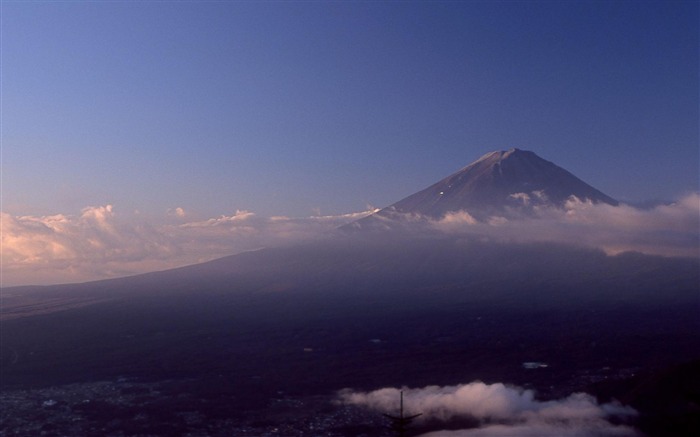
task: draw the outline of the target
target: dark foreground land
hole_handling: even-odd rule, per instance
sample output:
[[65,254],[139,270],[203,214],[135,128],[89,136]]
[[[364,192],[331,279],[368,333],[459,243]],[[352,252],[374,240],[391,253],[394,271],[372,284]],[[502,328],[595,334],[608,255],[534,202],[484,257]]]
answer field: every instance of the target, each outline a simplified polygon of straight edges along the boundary
[[[698,365],[691,362],[699,357],[698,260],[672,260],[634,255],[612,257],[593,251],[546,246],[503,247],[416,243],[410,245],[368,245],[329,249],[325,246],[261,251],[190,268],[118,280],[77,285],[3,290],[1,334],[2,386],[0,435],[192,435],[292,435],[375,436],[387,435],[381,414],[332,403],[339,389],[372,390],[383,387],[451,385],[479,380],[489,383],[500,382],[536,389],[540,399],[561,398],[581,389],[632,404],[642,412],[638,426],[650,436],[691,435],[698,430],[696,394],[700,392]],[[525,369],[524,362],[546,362],[547,367]]]

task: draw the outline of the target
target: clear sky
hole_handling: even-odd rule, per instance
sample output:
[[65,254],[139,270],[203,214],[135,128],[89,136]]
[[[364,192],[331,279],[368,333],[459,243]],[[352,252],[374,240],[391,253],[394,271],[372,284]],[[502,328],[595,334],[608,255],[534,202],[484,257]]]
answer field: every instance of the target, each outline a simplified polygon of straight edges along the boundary
[[87,206],[113,204],[117,209],[156,216],[178,206],[206,218],[243,209],[266,215],[336,214],[364,210],[367,204],[383,207],[450,174],[488,151],[516,147],[531,150],[565,168],[610,195],[623,200],[671,199],[698,189],[698,2],[691,2],[173,2],[2,1],[2,210],[14,214],[74,213]]
[[[698,255],[699,155],[699,3],[695,1],[402,2],[250,1],[1,1],[1,148],[2,284],[65,282],[118,276],[191,263],[270,244],[307,238],[348,222],[369,207],[384,207],[449,175],[488,152],[516,147],[530,150],[563,167],[612,197],[629,202],[682,199],[674,205],[644,212],[633,209],[576,209],[578,215],[555,216],[565,225],[561,238],[570,238],[571,226],[582,227],[576,236],[611,252],[630,250],[676,255]],[[541,222],[541,233],[514,223],[508,233],[552,236],[555,222]]]

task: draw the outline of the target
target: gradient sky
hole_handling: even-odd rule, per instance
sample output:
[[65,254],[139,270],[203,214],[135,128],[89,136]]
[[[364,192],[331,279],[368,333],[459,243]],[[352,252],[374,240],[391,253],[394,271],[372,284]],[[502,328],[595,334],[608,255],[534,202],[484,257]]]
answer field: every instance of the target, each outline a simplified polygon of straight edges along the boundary
[[465,166],[488,151],[516,147],[531,150],[565,168],[607,194],[625,201],[675,198],[698,190],[699,159],[698,130],[698,2],[167,2],[2,1],[2,211],[15,215],[77,214],[84,207],[111,204],[119,211],[157,217],[178,206],[202,219],[246,209],[262,216],[348,213],[395,202]]

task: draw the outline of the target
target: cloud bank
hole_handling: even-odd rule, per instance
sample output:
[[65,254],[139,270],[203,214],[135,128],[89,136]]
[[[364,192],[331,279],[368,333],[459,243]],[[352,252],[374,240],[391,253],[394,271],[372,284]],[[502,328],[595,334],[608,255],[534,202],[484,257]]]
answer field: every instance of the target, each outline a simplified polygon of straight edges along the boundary
[[248,211],[241,211],[211,219],[188,221],[188,214],[181,208],[172,209],[165,214],[163,223],[153,224],[141,220],[136,216],[121,216],[112,205],[85,207],[78,215],[20,216],[0,213],[1,238],[0,247],[3,286],[73,282],[121,276],[171,268],[205,261],[266,246],[286,244],[320,237],[342,225],[367,215],[373,211],[334,216],[316,216],[303,218],[277,217],[264,218]]
[[671,204],[658,206],[651,209],[641,209],[626,205],[614,206],[600,203],[595,204],[574,198],[569,199],[563,208],[533,207],[531,215],[514,219],[509,217],[493,216],[482,222],[477,221],[466,210],[450,213],[438,220],[428,220],[430,227],[441,232],[452,234],[478,235],[496,240],[508,242],[547,242],[570,243],[600,248],[611,254],[630,251],[667,256],[700,257],[700,194],[695,193],[686,196]]
[[[178,207],[165,212],[160,223],[150,223],[136,215],[124,215],[111,205],[86,207],[76,215],[22,216],[0,213],[2,286],[86,281],[134,274],[183,266],[262,247],[293,243],[327,236],[340,226],[369,215],[376,210],[333,216],[316,216],[293,218],[283,216],[261,217],[250,211],[240,211],[214,218],[195,220],[190,212]],[[517,218],[496,216],[480,221],[467,211],[456,211],[436,220],[412,214],[406,218],[397,213],[390,220],[401,220],[411,228],[458,236],[476,236],[489,240],[520,243],[541,242],[571,243],[601,248],[610,254],[631,251],[668,256],[700,257],[700,194],[691,194],[671,204],[648,209],[583,202],[572,197],[563,209],[535,205],[527,216]]]
[[397,407],[400,397],[400,391],[404,392],[405,415],[422,413],[418,420],[446,422],[456,419],[473,419],[478,423],[477,427],[462,430],[440,431],[424,434],[431,437],[460,437],[533,436],[581,437],[638,436],[636,431],[625,423],[638,415],[634,409],[617,403],[598,404],[592,396],[584,393],[575,393],[564,399],[548,401],[537,401],[533,391],[505,385],[501,383],[487,384],[480,382],[452,386],[432,386],[410,389],[385,388],[370,392],[355,392],[347,389],[339,393],[340,401],[345,404],[362,406],[382,413],[397,414]]

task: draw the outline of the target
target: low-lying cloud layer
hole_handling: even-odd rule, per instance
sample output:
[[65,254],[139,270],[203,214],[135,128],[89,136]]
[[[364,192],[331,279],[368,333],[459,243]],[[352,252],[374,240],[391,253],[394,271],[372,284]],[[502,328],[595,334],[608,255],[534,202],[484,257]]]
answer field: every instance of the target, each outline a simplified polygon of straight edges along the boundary
[[533,436],[582,437],[637,436],[638,432],[624,423],[636,417],[636,411],[617,402],[600,404],[590,395],[583,393],[575,393],[564,399],[549,401],[537,401],[533,391],[505,385],[501,383],[486,384],[481,381],[453,386],[429,386],[424,388],[410,389],[385,388],[370,392],[354,392],[348,389],[339,393],[341,403],[361,406],[381,412],[396,415],[401,390],[404,394],[405,415],[421,413],[417,420],[432,420],[446,423],[455,419],[473,419],[478,425],[470,429],[432,432],[424,436],[436,437],[440,436],[459,437]]
[[[261,217],[249,211],[241,211],[215,218],[195,220],[183,208],[174,208],[163,215],[162,223],[150,223],[134,215],[124,215],[111,205],[86,207],[78,215],[22,216],[0,213],[1,226],[2,286],[82,281],[121,276],[182,266],[262,247],[291,243],[327,236],[337,228],[374,212],[368,211],[335,216],[313,216],[301,218],[279,217]],[[408,222],[412,227],[452,235],[475,235],[498,241],[519,243],[541,241],[578,244],[601,248],[611,254],[628,251],[669,256],[700,256],[700,194],[691,194],[670,205],[662,205],[652,209],[640,209],[624,205],[593,204],[572,199],[562,208],[535,207],[533,214],[517,219],[494,216],[485,221],[478,221],[467,211],[456,211],[436,220],[410,215]]]
[[507,242],[533,242],[537,241],[569,243],[600,248],[611,254],[629,251],[668,256],[700,257],[700,194],[695,193],[684,197],[676,202],[649,209],[641,209],[626,205],[614,206],[602,203],[596,204],[572,198],[566,203],[563,209],[547,207],[537,207],[532,210],[533,215],[516,219],[493,215],[485,222],[479,222],[467,211],[459,211],[448,214],[439,220],[429,221],[431,227],[445,233],[479,235]]
[[203,220],[188,221],[184,209],[178,208],[168,211],[166,223],[156,225],[140,220],[136,216],[124,217],[111,205],[84,208],[79,215],[21,216],[0,213],[1,226],[2,286],[82,281],[128,275],[171,268],[205,261],[261,247],[292,243],[319,237],[349,222],[368,215],[371,211],[335,216],[316,216],[299,219],[279,216],[267,218],[259,217],[248,211],[237,211],[232,215]]

